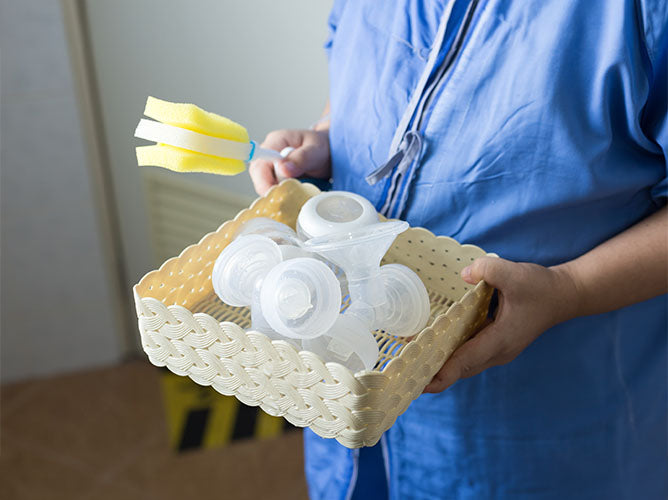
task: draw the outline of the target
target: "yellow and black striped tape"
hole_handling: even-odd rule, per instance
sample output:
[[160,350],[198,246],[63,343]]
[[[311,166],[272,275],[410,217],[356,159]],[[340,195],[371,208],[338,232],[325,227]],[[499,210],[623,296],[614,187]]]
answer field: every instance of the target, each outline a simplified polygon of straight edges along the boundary
[[173,449],[180,451],[202,448],[213,448],[223,446],[234,440],[248,438],[263,439],[277,436],[294,427],[283,418],[270,416],[257,407],[252,407],[242,404],[235,397],[221,395],[212,388],[199,385],[187,377],[178,376],[164,369],[161,375],[162,389],[168,427],[170,444]]

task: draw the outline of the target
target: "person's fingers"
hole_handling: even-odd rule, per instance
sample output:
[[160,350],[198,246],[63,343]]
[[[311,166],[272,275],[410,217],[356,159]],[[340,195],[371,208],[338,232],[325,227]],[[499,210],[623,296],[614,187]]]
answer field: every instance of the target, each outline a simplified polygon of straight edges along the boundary
[[457,380],[475,375],[492,366],[500,364],[497,360],[504,359],[506,348],[503,338],[499,335],[499,329],[492,323],[457,349],[425,388],[423,392],[428,393],[435,393],[440,392],[454,384]]
[[261,145],[264,148],[280,151],[287,147],[295,148],[285,158],[274,162],[263,160],[256,160],[251,163],[249,170],[256,192],[262,195],[272,186],[278,183],[278,178],[294,178],[307,174],[314,177],[328,177],[330,172],[328,137],[311,131],[295,130],[277,130],[269,133]]
[[[258,159],[250,163],[249,172],[255,191],[260,195],[264,195],[272,186],[278,183],[274,170],[274,166],[273,162],[263,159]],[[303,139],[303,135],[300,131],[292,130],[278,130],[270,132],[260,146],[264,148],[280,151],[288,146],[297,148],[302,145]],[[279,171],[285,177],[293,177],[296,175],[289,175],[289,172]]]
[[291,147],[297,148],[301,146],[303,141],[303,132],[296,130],[277,130],[269,133],[260,145],[262,148],[272,149],[276,151],[280,151],[286,147],[290,146]]
[[[301,131],[295,130],[277,130],[269,133],[260,147],[280,151],[287,147],[291,147],[297,149],[303,147],[304,141],[304,135]],[[274,164],[278,174],[284,178],[297,177],[304,174],[305,168],[298,163],[296,164],[293,158],[294,150],[288,155],[291,159],[276,160]]]
[[274,173],[274,167],[272,162],[260,159],[252,162],[249,167],[249,172],[254,188],[258,195],[262,196],[274,185],[278,183]]
[[280,174],[289,177],[298,177],[307,173],[312,176],[319,177],[319,171],[322,170],[322,165],[325,161],[320,151],[314,145],[305,145],[294,150],[284,159],[277,162],[277,168]]
[[475,284],[482,280],[494,287],[499,289],[503,289],[505,284],[509,282],[513,276],[513,271],[517,269],[518,264],[504,259],[492,257],[482,257],[477,259],[470,265],[465,268],[461,272],[461,277],[468,283]]

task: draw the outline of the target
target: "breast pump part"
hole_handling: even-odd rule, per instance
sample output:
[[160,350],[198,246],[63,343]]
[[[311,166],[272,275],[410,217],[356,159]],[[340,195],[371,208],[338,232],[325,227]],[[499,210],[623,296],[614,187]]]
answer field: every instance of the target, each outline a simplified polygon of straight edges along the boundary
[[323,335],[316,338],[302,340],[303,348],[315,353],[327,362],[336,362],[348,368],[354,373],[363,370],[372,370],[379,356],[379,348],[370,330],[367,322],[353,314],[340,314],[331,329]]
[[251,306],[251,329],[263,333],[271,338],[283,338],[278,333],[273,330],[266,320],[261,306],[260,293],[260,287],[256,287],[254,291]]
[[287,260],[300,257],[313,257],[316,255],[302,248],[302,241],[294,230],[290,227],[273,219],[265,217],[258,217],[247,220],[235,234],[235,236],[246,234],[259,234],[268,237],[278,244],[282,255],[283,260]]
[[396,236],[408,228],[408,223],[401,221],[392,221],[373,224],[351,232],[333,234],[310,239],[304,243],[304,248],[317,253],[342,268],[346,275],[351,302],[362,302],[376,308],[386,302],[384,286],[380,276],[380,261],[390,247]]
[[246,234],[258,234],[269,237],[279,245],[283,261],[296,258],[304,258],[309,257],[321,260],[333,270],[341,285],[342,296],[347,295],[348,291],[346,277],[342,270],[322,257],[308,250],[303,247],[303,242],[292,228],[271,218],[263,217],[257,217],[248,220],[242,225],[235,234],[235,236]]
[[409,268],[400,264],[388,264],[380,267],[380,275],[385,287],[387,301],[375,309],[373,330],[379,329],[400,337],[413,335],[421,331],[427,324],[430,314],[430,303],[427,289],[417,274]]
[[260,295],[264,316],[268,324],[277,332],[287,337],[303,339],[320,336],[331,328],[339,315],[341,303],[341,291],[339,283],[332,270],[321,261],[311,258],[295,258],[281,263],[272,268],[263,280]]
[[260,287],[256,287],[253,293],[253,298],[251,306],[251,325],[250,330],[257,331],[264,334],[271,340],[280,340],[285,341],[292,345],[298,350],[302,349],[301,340],[285,337],[274,330],[265,319],[261,304],[260,295]]
[[273,268],[283,260],[278,244],[266,236],[251,234],[240,236],[234,240],[221,252],[214,265],[212,273],[212,280],[214,291],[222,301],[231,306],[239,307],[251,305],[253,290],[269,272]]
[[279,246],[284,262],[286,260],[297,258],[313,258],[316,256],[311,252],[306,250],[299,246],[283,244]]
[[340,232],[349,232],[355,229],[378,222],[378,215],[372,204],[362,196],[344,191],[329,191],[315,196],[308,200],[302,207],[299,214],[297,224],[297,233],[303,240]]
[[295,231],[287,225],[270,218],[264,217],[256,217],[248,220],[242,224],[235,234],[235,238],[241,235],[248,234],[257,234],[265,236],[271,239],[280,245],[293,245],[297,246],[301,245],[301,241]]

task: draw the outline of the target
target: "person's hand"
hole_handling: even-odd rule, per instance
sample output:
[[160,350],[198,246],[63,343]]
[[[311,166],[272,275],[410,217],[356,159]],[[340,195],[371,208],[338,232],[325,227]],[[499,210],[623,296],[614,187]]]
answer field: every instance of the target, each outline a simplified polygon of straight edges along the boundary
[[[306,175],[317,178],[329,178],[331,173],[330,153],[328,133],[325,129],[320,131],[310,130],[278,130],[268,134],[261,147],[279,151],[289,146],[295,148],[287,157],[277,162],[277,170],[280,175],[291,178]],[[279,183],[274,173],[274,166],[272,161],[260,159],[250,163],[249,172],[256,191],[259,195],[263,195],[274,185]]]
[[482,257],[460,272],[466,283],[475,284],[483,280],[498,290],[499,304],[494,320],[456,350],[423,391],[429,393],[441,392],[462,378],[471,377],[491,367],[508,363],[517,357],[522,351],[548,328],[577,315],[578,297],[576,283],[561,266],[548,268],[533,264],[513,262],[498,258]]

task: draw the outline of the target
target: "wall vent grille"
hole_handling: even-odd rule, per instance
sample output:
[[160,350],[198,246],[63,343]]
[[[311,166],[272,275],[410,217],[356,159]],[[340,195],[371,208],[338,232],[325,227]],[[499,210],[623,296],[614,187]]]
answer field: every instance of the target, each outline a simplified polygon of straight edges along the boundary
[[177,255],[186,247],[197,242],[206,234],[215,230],[224,222],[235,217],[240,210],[249,206],[252,198],[230,193],[224,189],[194,180],[185,179],[183,175],[151,169],[145,175],[147,189],[148,211],[151,230],[151,241],[157,267],[166,260]]

